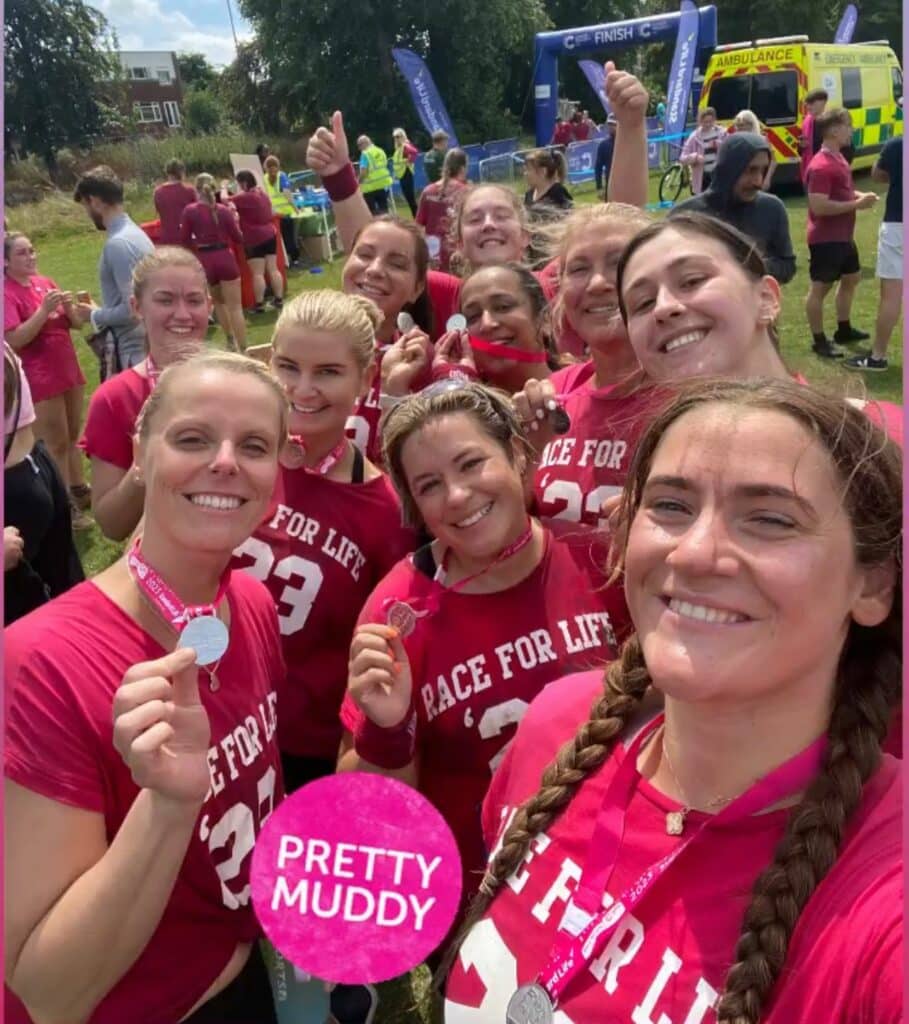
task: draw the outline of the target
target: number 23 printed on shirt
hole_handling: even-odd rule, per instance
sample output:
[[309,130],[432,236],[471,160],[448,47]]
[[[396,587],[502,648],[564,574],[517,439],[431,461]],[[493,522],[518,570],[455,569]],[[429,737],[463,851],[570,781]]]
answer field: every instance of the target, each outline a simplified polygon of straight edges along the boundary
[[591,491],[585,496],[578,482],[566,480],[554,480],[550,482],[548,475],[543,478],[542,484],[545,489],[542,497],[544,509],[548,509],[549,504],[561,501],[566,503],[559,512],[553,514],[553,518],[575,522],[582,522],[592,520],[599,526],[606,525],[606,520],[601,517],[601,508],[604,501],[622,492],[622,487],[618,486],[602,485]]
[[[281,635],[288,636],[303,628],[324,579],[323,571],[318,564],[296,555],[290,555],[276,562],[274,553],[267,543],[251,536],[235,550],[234,555],[238,557],[245,555],[254,559],[253,564],[243,569],[265,584],[271,574],[280,579],[290,581],[296,578],[302,581],[295,586],[288,584],[278,597],[278,616]],[[281,612],[282,605],[290,606],[290,614]]]

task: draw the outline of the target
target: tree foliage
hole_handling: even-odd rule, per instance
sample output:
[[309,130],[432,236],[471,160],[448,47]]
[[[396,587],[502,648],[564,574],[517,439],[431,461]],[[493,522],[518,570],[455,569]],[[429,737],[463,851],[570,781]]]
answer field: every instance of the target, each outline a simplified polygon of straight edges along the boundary
[[104,132],[109,106],[116,104],[124,73],[115,52],[115,40],[102,13],[78,0],[7,0],[5,7],[5,142],[8,153],[13,147],[42,156],[50,171],[54,172],[56,151],[67,145],[87,146]]
[[300,111],[298,102],[278,87],[271,77],[270,63],[265,60],[260,41],[240,42],[237,58],[223,70],[218,80],[217,91],[222,103],[230,113],[231,119],[240,127],[254,134],[285,134],[297,122]]
[[224,110],[218,96],[210,90],[199,88],[191,88],[184,94],[183,114],[186,131],[192,136],[213,134],[220,128],[225,119]]
[[194,89],[209,90],[216,84],[219,76],[217,71],[209,62],[205,55],[201,53],[183,53],[176,54],[176,61],[179,74],[184,89]]

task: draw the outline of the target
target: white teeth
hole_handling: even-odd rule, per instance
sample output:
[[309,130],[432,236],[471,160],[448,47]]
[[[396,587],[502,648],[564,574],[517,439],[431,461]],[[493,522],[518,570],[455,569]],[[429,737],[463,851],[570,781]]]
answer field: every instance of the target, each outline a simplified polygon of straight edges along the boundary
[[586,311],[591,314],[597,314],[606,313],[613,315],[618,312],[618,308],[613,305],[607,305],[603,306],[589,307]]
[[746,617],[742,615],[706,606],[698,605],[673,598],[669,602],[670,610],[681,616],[711,623],[730,624],[744,622]]
[[491,502],[467,518],[455,524],[460,528],[464,528],[472,526],[486,516],[492,510],[492,504]]
[[241,499],[233,496],[201,494],[191,496],[192,503],[198,506],[208,508],[227,511],[235,509],[239,507],[241,503]]
[[370,297],[385,297],[387,293],[384,290],[365,283],[358,286],[360,291]]
[[309,407],[293,404],[294,411],[305,414],[312,414],[320,412],[328,406],[321,406]]
[[702,330],[687,333],[674,338],[665,344],[664,351],[668,353],[685,346],[699,341],[706,335],[706,331]]

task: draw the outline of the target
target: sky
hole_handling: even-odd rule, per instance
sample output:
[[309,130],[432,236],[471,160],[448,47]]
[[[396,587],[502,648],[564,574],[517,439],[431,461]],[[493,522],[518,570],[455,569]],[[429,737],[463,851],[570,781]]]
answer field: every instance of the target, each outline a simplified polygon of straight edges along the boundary
[[[90,0],[91,4],[104,14],[117,33],[121,50],[170,50],[178,52],[201,52],[218,68],[234,60],[235,50],[227,8],[227,0],[156,0]],[[230,1],[239,41],[251,38],[251,28],[240,15],[237,0]]]

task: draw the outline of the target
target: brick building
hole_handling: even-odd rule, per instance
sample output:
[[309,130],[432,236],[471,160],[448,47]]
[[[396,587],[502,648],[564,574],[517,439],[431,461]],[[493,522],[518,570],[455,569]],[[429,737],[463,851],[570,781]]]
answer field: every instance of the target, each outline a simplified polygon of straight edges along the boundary
[[129,107],[135,115],[142,131],[152,134],[164,134],[182,126],[182,113],[183,93],[174,53],[169,51],[122,51],[119,55],[125,71]]

